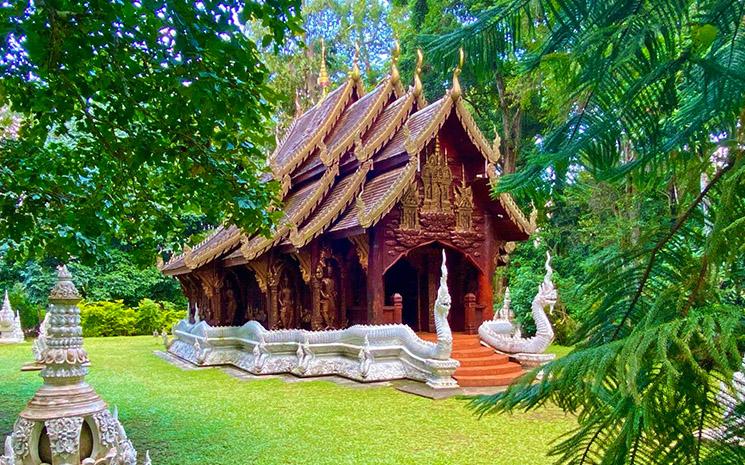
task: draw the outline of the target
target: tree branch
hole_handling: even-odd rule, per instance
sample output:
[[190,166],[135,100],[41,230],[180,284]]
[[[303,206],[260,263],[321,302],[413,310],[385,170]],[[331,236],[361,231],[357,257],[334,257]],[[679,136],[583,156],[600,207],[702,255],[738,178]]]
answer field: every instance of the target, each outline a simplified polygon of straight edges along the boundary
[[699,194],[694,201],[678,220],[667,234],[659,241],[655,245],[651,252],[651,255],[636,291],[628,308],[619,324],[616,328],[611,339],[612,340],[616,339],[620,331],[624,326],[629,317],[639,300],[642,294],[653,268],[657,255],[664,246],[679,230],[687,221],[692,213],[699,206],[713,186],[719,182],[722,178],[734,165],[734,163],[729,163],[714,176],[710,182]]

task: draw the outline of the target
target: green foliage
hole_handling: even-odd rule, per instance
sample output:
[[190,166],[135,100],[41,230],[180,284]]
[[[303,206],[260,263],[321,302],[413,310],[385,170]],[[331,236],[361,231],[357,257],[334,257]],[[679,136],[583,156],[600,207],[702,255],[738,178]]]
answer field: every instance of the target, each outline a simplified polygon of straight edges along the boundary
[[17,283],[9,289],[9,299],[13,310],[19,313],[21,321],[21,325],[23,329],[30,329],[38,327],[39,323],[44,315],[44,307],[31,301],[26,292],[22,284]]
[[[186,307],[186,300],[177,281],[164,275],[154,266],[142,267],[133,262],[132,254],[118,249],[108,250],[107,255],[98,259],[93,266],[79,263],[70,263],[69,267],[73,275],[73,279],[79,291],[84,298],[91,301],[102,300],[122,300],[125,305],[134,306],[143,299],[148,298],[158,301],[169,302],[179,308]],[[53,263],[48,261],[43,262],[31,261],[12,264],[7,261],[0,263],[0,290],[14,288],[14,298],[40,308],[45,308],[47,304],[47,297],[56,279]]]
[[307,109],[320,99],[322,90],[317,81],[321,65],[321,39],[325,40],[327,69],[333,86],[347,79],[355,51],[355,44],[359,45],[359,65],[365,86],[372,86],[388,73],[388,56],[394,40],[394,27],[403,21],[400,11],[405,8],[398,8],[385,1],[377,0],[312,0],[303,2],[302,11],[304,35],[288,43],[276,56],[267,56],[266,63],[270,72],[269,85],[274,95],[274,102],[277,108],[274,118],[276,132],[281,135],[296,113],[295,103],[296,98],[302,109]]
[[165,330],[170,333],[170,331],[175,324],[186,317],[186,310],[177,310],[175,306],[168,302],[158,302],[148,299],[144,299],[138,303],[136,310],[137,315],[136,330],[136,334],[142,335],[151,334],[156,331],[159,333]]
[[92,302],[82,301],[79,306],[81,313],[81,324],[83,328],[83,335],[86,337],[132,336],[136,333],[137,316],[135,310],[125,306],[121,300],[111,302],[103,301],[94,301]]
[[[436,401],[400,392],[392,387],[369,387],[357,389],[323,380],[290,383],[276,378],[242,380],[232,377],[219,369],[185,371],[158,358],[152,353],[163,348],[161,340],[145,336],[132,338],[90,338],[83,341],[92,363],[87,380],[109,405],[116,405],[129,438],[141,455],[149,448],[153,462],[162,465],[266,465],[289,464],[318,465],[419,465],[423,464],[514,465],[548,465],[552,462],[546,455],[551,438],[568,431],[575,421],[554,407],[541,408],[529,413],[495,416],[488,420],[475,418],[462,400],[454,398]],[[30,343],[0,348],[0,438],[10,433],[15,420],[41,383],[40,377],[18,370],[30,358]]]
[[269,207],[276,200],[277,185],[260,180],[267,166],[259,147],[266,139],[265,129],[270,113],[267,73],[256,45],[245,32],[247,24],[261,27],[260,45],[280,47],[288,34],[299,32],[300,0],[168,2],[12,2],[0,9],[0,107],[10,104],[22,121],[17,137],[0,140],[0,252],[16,257],[90,258],[118,245],[133,245],[132,252],[144,262],[151,261],[160,245],[171,246],[185,234],[191,215],[203,215],[209,224],[231,221],[249,230],[268,231],[276,216]]
[[79,305],[81,312],[81,323],[85,337],[99,337],[145,335],[151,335],[155,330],[159,333],[164,330],[169,331],[175,324],[186,316],[185,310],[177,311],[173,304],[166,302],[158,302],[148,299],[143,299],[136,308],[131,308],[125,305],[122,300],[110,301],[82,301]]
[[[721,426],[721,411],[714,395],[740,366],[745,345],[745,312],[741,280],[745,238],[745,80],[742,71],[745,67],[745,8],[741,1],[534,1],[511,0],[496,2],[454,31],[430,42],[436,53],[451,56],[460,44],[466,48],[472,67],[487,71],[497,57],[513,56],[519,68],[530,75],[538,70],[552,74],[564,69],[565,92],[559,94],[559,111],[527,155],[525,166],[513,176],[503,177],[499,187],[523,193],[550,193],[554,207],[546,209],[574,225],[586,248],[586,259],[576,264],[586,273],[578,288],[583,318],[576,337],[578,343],[573,353],[545,367],[543,380],[533,385],[535,373],[501,395],[481,399],[475,404],[481,412],[532,408],[550,401],[578,415],[579,426],[552,450],[560,463],[582,464],[659,463],[742,463],[745,458],[743,447],[702,441],[702,429]],[[573,195],[588,200],[572,220]],[[552,223],[564,243],[566,223]]]

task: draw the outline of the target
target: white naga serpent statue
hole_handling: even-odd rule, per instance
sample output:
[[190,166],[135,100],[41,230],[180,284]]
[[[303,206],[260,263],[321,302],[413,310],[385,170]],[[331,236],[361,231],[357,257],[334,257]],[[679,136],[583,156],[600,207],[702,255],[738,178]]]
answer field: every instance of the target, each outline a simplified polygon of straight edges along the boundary
[[554,332],[544,309],[548,306],[552,312],[558,297],[556,289],[551,280],[553,271],[550,265],[551,256],[547,251],[547,259],[545,263],[546,274],[543,281],[539,286],[538,292],[532,302],[531,308],[536,327],[536,336],[525,338],[521,337],[519,331],[515,331],[511,323],[502,319],[486,321],[479,327],[479,335],[481,340],[498,351],[510,354],[542,354],[554,339]]
[[376,381],[406,378],[424,381],[434,388],[448,388],[458,386],[451,376],[459,364],[451,358],[453,339],[447,319],[451,305],[451,298],[447,286],[447,271],[445,255],[443,250],[440,285],[433,311],[437,337],[437,342],[425,341],[418,337],[410,327],[402,324],[384,325],[355,325],[342,330],[309,331],[300,329],[278,330],[266,330],[258,321],[250,321],[239,327],[212,327],[203,321],[193,324],[183,319],[174,329],[174,339],[168,346],[169,352],[193,363],[204,366],[210,365],[231,364],[255,374],[292,373],[299,376],[339,375],[361,381]]

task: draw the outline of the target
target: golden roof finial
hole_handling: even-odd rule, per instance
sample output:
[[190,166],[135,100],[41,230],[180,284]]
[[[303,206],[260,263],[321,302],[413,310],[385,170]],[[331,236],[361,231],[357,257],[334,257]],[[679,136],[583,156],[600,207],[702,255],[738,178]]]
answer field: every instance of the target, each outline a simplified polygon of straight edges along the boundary
[[323,38],[321,38],[321,65],[318,79],[317,80],[318,85],[322,88],[322,96],[326,97],[327,91],[328,86],[329,88],[330,82],[329,77],[326,66],[326,52],[325,43]]
[[399,71],[397,67],[397,63],[399,59],[400,53],[400,45],[397,39],[394,42],[393,47],[391,53],[391,70],[390,74],[392,83],[398,83],[400,80],[400,76]]
[[465,55],[462,46],[459,50],[459,61],[453,73],[453,82],[451,90],[451,97],[456,101],[462,94],[462,92],[459,80],[459,76],[461,72],[464,63]]
[[501,139],[499,135],[498,131],[495,124],[494,128],[495,136],[492,145],[492,149],[494,153],[495,157],[494,163],[495,162],[496,163],[501,157],[501,151],[500,147],[501,143]]
[[359,80],[361,75],[360,69],[358,64],[360,55],[360,49],[359,42],[355,42],[355,51],[353,57],[353,62],[352,67],[350,71],[350,77],[355,81]]
[[423,58],[423,53],[421,49],[417,49],[417,58],[414,77],[414,87],[413,94],[417,97],[422,94],[423,85],[422,87],[421,77]]
[[300,94],[298,89],[296,89],[294,101],[295,113],[296,118],[302,114],[302,108],[300,100]]

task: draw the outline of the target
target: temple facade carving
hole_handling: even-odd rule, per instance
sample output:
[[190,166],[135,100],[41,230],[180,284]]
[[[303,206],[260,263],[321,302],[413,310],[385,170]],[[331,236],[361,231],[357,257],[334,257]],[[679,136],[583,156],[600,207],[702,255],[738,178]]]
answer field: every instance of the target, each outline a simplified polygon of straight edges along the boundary
[[451,201],[451,192],[453,180],[453,176],[448,164],[447,154],[440,147],[439,137],[435,136],[435,147],[433,152],[427,156],[426,161],[423,167],[421,176],[423,184],[423,212],[451,213],[453,211]]

